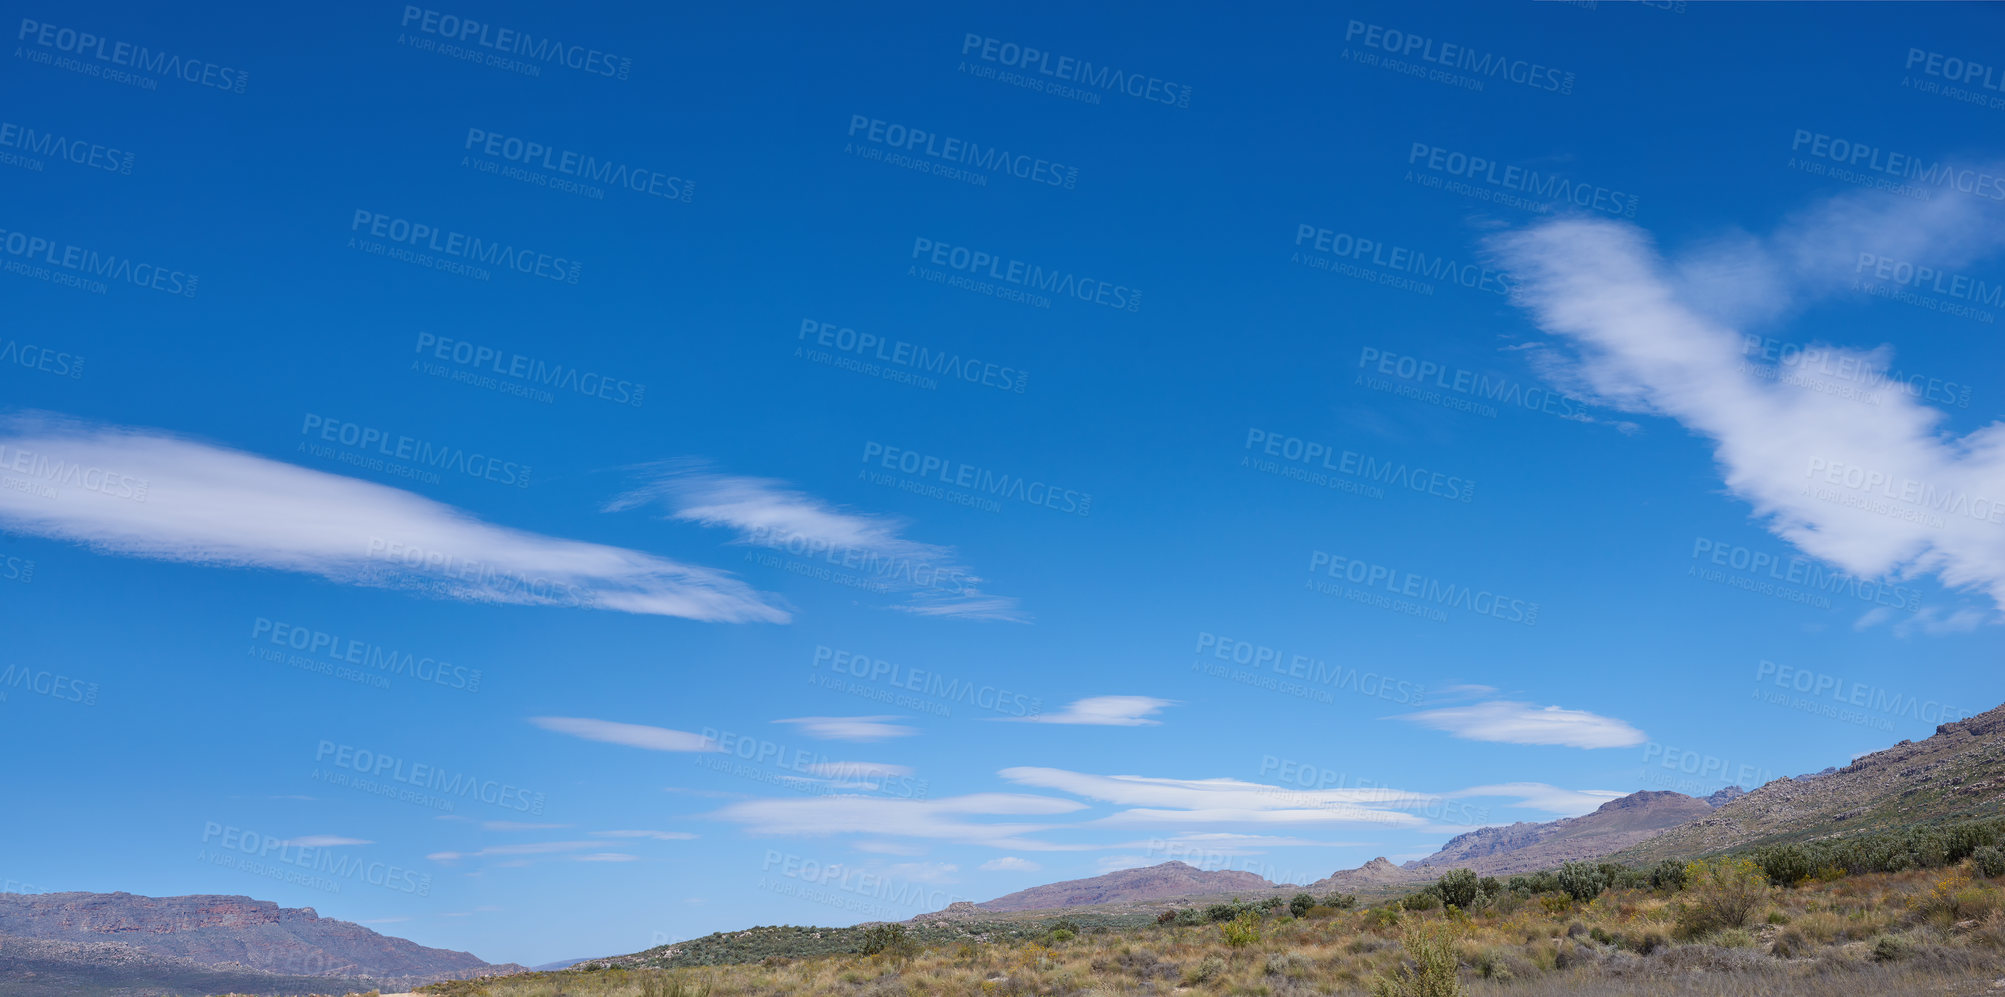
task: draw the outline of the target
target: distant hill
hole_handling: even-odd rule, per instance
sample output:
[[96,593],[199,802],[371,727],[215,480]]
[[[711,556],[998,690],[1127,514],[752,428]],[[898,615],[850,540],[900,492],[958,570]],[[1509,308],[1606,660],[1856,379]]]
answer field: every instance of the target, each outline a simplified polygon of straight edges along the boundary
[[1732,800],[1712,812],[1623,851],[1614,858],[1634,864],[1694,856],[1740,847],[1892,829],[1947,820],[2005,815],[2005,705],[1962,721],[1940,725],[1934,735],[1920,742],[1903,741],[1887,749],[1863,756],[1842,768],[1771,782]]
[[1277,886],[1252,872],[1229,870],[1205,871],[1178,860],[1152,866],[1122,870],[1091,878],[1066,881],[1039,886],[973,905],[975,909],[993,914],[1120,902],[1243,892],[1265,894]]
[[1706,801],[1674,792],[1642,791],[1606,803],[1590,814],[1543,823],[1520,822],[1501,827],[1482,828],[1450,839],[1436,854],[1409,864],[1405,868],[1434,875],[1456,868],[1471,868],[1480,874],[1504,876],[1558,867],[1568,861],[1598,860],[1654,838],[1668,829],[1713,813],[1714,807]]
[[1305,887],[1306,892],[1319,897],[1331,892],[1368,893],[1382,890],[1387,887],[1400,886],[1431,878],[1431,874],[1418,873],[1394,864],[1382,856],[1373,859],[1356,869],[1338,871]]
[[[99,893],[0,894],[0,972],[34,965],[38,986],[66,973],[77,989],[51,992],[94,993],[92,979],[115,978],[133,994],[211,993],[232,990],[266,993],[307,992],[312,989],[279,980],[319,979],[318,990],[327,991],[329,977],[405,987],[437,980],[523,971],[523,966],[489,964],[468,953],[426,947],[345,921],[319,917],[311,908],[291,909],[241,896],[204,895],[156,898],[123,893]],[[205,972],[269,978],[260,983],[217,984],[192,982]]]

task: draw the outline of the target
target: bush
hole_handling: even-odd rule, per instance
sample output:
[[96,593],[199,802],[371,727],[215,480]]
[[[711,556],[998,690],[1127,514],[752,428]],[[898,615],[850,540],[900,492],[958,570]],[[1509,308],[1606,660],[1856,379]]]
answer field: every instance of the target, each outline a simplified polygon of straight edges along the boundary
[[1370,985],[1373,997],[1461,997],[1465,993],[1459,977],[1459,965],[1450,936],[1445,932],[1423,932],[1417,930],[1407,933],[1402,943],[1407,959],[1394,975],[1377,977]]
[[1436,885],[1443,903],[1467,910],[1474,906],[1482,893],[1478,878],[1474,871],[1466,868],[1461,868],[1450,871],[1439,878]]
[[1271,913],[1282,907],[1288,902],[1277,896],[1273,896],[1263,899],[1253,906],[1262,913]]
[[1690,863],[1686,870],[1685,900],[1679,912],[1679,927],[1690,937],[1716,930],[1741,928],[1768,900],[1768,877],[1757,864],[1747,859],[1717,858]]
[[1442,907],[1441,898],[1432,886],[1409,895],[1402,900],[1401,904],[1406,910],[1415,911],[1429,911]]
[[1237,905],[1230,903],[1215,903],[1206,907],[1204,912],[1206,920],[1213,922],[1225,922],[1237,916],[1238,912]]
[[1316,905],[1314,896],[1307,893],[1298,893],[1289,900],[1289,909],[1292,916],[1299,918],[1303,917]]
[[1889,962],[1901,960],[1912,953],[1913,945],[1907,938],[1897,935],[1887,935],[1878,939],[1872,949],[1872,959],[1877,962]]
[[1670,943],[1669,939],[1664,933],[1654,930],[1646,930],[1629,942],[1629,946],[1641,955],[1648,955],[1668,947]]
[[1169,909],[1158,913],[1155,923],[1161,925],[1172,923],[1177,919],[1181,911],[1174,909]]
[[1294,953],[1272,953],[1267,958],[1265,964],[1265,973],[1292,979],[1309,976],[1313,969],[1313,964],[1309,959]]
[[861,952],[867,956],[883,955],[888,958],[901,961],[910,958],[917,953],[920,947],[916,941],[909,936],[903,924],[892,923],[875,925],[864,933],[861,944]]
[[1224,960],[1216,956],[1208,956],[1197,965],[1185,973],[1182,981],[1185,986],[1201,984],[1217,978],[1225,973],[1227,966]]
[[1814,871],[1811,858],[1802,847],[1792,844],[1777,848],[1765,850],[1759,856],[1758,861],[1772,883],[1779,886],[1792,887],[1810,878]]
[[1982,875],[1988,878],[1994,878],[2005,874],[2005,851],[1995,846],[1987,845],[1973,850],[1971,857],[1975,866]]
[[1243,948],[1260,940],[1260,920],[1258,914],[1248,911],[1221,925],[1221,932],[1225,943],[1233,948]]
[[1342,893],[1333,893],[1326,896],[1322,901],[1322,905],[1338,910],[1345,910],[1354,908],[1358,902],[1358,898],[1354,895]]
[[1808,955],[1815,946],[1800,928],[1790,927],[1778,933],[1772,943],[1771,954],[1779,958],[1798,958]]
[[1685,864],[1673,859],[1665,859],[1652,869],[1649,875],[1650,883],[1653,888],[1668,890],[1675,892],[1685,886]]
[[1609,876],[1601,868],[1586,862],[1568,862],[1561,867],[1557,874],[1558,888],[1577,901],[1588,901],[1599,895],[1608,886]]
[[1206,914],[1194,907],[1181,909],[1176,912],[1175,924],[1182,926],[1196,926],[1207,922]]

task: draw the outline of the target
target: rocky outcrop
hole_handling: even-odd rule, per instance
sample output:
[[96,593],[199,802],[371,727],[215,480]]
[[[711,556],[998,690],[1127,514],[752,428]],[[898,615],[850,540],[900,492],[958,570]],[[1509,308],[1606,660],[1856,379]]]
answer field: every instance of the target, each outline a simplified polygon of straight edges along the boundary
[[1251,872],[1232,870],[1205,871],[1178,860],[1152,866],[1117,871],[1106,875],[1038,886],[972,906],[989,913],[1012,912],[1119,902],[1201,896],[1242,892],[1264,894],[1274,889],[1276,885]]
[[1436,854],[1408,865],[1409,869],[1434,875],[1452,868],[1469,868],[1485,875],[1509,875],[1553,868],[1568,862],[1598,860],[1648,840],[1671,828],[1713,812],[1709,802],[1674,792],[1642,791],[1606,803],[1590,814],[1543,823],[1518,822],[1508,826],[1477,829],[1451,839]]

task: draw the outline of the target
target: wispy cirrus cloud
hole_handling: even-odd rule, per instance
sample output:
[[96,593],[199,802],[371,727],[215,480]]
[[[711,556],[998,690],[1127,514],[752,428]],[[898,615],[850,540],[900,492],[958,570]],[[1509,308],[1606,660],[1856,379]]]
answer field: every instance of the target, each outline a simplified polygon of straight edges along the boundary
[[985,861],[977,867],[983,871],[1034,872],[1043,869],[1040,864],[1020,857],[1012,856],[1005,856]]
[[1118,826],[1214,824],[1367,824],[1417,827],[1427,823],[1423,818],[1386,805],[1417,806],[1438,798],[1386,788],[1295,789],[1228,778],[1187,779],[1125,775],[1106,776],[1045,767],[1014,767],[1001,770],[999,776],[1019,785],[1058,790],[1087,798],[1128,807],[1093,823]]
[[636,829],[634,830],[610,830],[588,832],[593,836],[613,838],[624,838],[662,840],[694,840],[699,836],[689,832],[683,832]]
[[661,727],[588,718],[542,716],[529,718],[529,722],[542,729],[584,739],[650,750],[672,752],[717,752],[722,750],[713,740],[701,734]]
[[1564,746],[1588,749],[1632,746],[1646,741],[1645,733],[1621,720],[1581,710],[1566,709],[1559,706],[1538,706],[1530,703],[1502,700],[1423,711],[1405,715],[1403,719],[1468,740],[1518,744]]
[[[1894,382],[1882,384],[1873,405],[1852,398],[1858,384],[1833,373],[1893,367],[1892,347],[1816,343],[1826,360],[1789,371],[1788,384],[1774,366],[1749,362],[1743,339],[1807,304],[1847,292],[1854,282],[1881,280],[1879,260],[1942,273],[1995,253],[2005,244],[2005,208],[1978,198],[1949,196],[1923,201],[1860,194],[1835,198],[1787,219],[1767,236],[1729,232],[1667,257],[1639,227],[1587,218],[1550,221],[1492,237],[1487,245],[1518,280],[1516,300],[1552,340],[1539,351],[1550,374],[1611,408],[1668,418],[1710,442],[1725,491],[1747,504],[1765,528],[1809,555],[1865,579],[1935,576],[1945,587],[1987,593],[1995,622],[2005,601],[2005,533],[1989,515],[2005,498],[2005,424],[1997,421],[1960,435],[1945,430],[1946,415]],[[1956,612],[1917,620],[1911,630],[1953,632],[1975,625],[1971,614]],[[1893,614],[1873,610],[1859,624],[1886,622]]]
[[1594,811],[1607,802],[1630,794],[1615,790],[1570,790],[1540,782],[1516,782],[1473,787],[1442,795],[1453,798],[1490,797],[1511,798],[1517,800],[1516,806],[1567,816],[1577,816]]
[[1142,696],[1112,695],[1081,699],[1056,712],[998,719],[1013,722],[1100,726],[1152,726],[1161,724],[1151,716],[1169,706],[1176,705],[1174,701]]
[[789,613],[768,597],[728,574],[639,551],[555,537],[487,523],[462,510],[394,487],[310,469],[156,429],[120,427],[45,414],[23,414],[0,419],[0,529],[82,544],[100,553],[229,568],[271,569],[312,575],[345,584],[415,592],[456,601],[593,608],[716,622],[788,622]]
[[949,547],[905,538],[906,524],[894,518],[844,510],[779,480],[715,473],[697,460],[674,460],[635,467],[644,481],[606,504],[610,512],[646,507],[664,508],[669,518],[737,532],[739,542],[783,551],[809,560],[826,559],[833,565],[905,595],[905,602],[893,608],[921,615],[1022,622],[1027,620],[1015,599],[981,591],[982,579]]
[[931,800],[835,795],[796,799],[761,799],[732,804],[710,815],[715,818],[740,825],[748,834],[811,837],[854,834],[875,838],[904,837],[982,845],[1008,850],[1036,851],[1076,850],[1086,846],[1059,845],[1024,836],[1064,825],[1045,822],[986,821],[978,818],[1048,816],[1077,812],[1086,806],[1075,801],[1028,794],[981,793]]
[[775,720],[774,723],[796,725],[807,735],[818,739],[869,742],[918,734],[917,728],[891,722],[902,718],[891,716],[866,716],[844,717],[811,716]]

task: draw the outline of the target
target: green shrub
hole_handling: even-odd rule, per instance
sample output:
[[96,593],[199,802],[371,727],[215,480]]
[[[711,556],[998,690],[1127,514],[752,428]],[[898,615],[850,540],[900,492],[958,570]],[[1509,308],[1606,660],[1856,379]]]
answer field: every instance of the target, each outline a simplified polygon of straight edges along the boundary
[[1681,889],[1685,884],[1685,864],[1673,859],[1665,859],[1657,864],[1649,873],[1650,885],[1654,888],[1675,891]]
[[1678,917],[1679,928],[1689,937],[1721,929],[1737,929],[1743,927],[1751,916],[1766,903],[1768,896],[1768,877],[1754,861],[1722,857],[1690,863],[1686,871],[1686,884]]
[[1333,893],[1326,896],[1322,901],[1322,905],[1338,910],[1346,910],[1355,908],[1359,899],[1354,895],[1342,893]]
[[1771,946],[1771,954],[1779,958],[1798,958],[1808,955],[1815,946],[1799,928],[1791,927],[1783,930],[1776,935]]
[[2005,851],[1995,846],[1987,845],[1974,849],[1971,856],[1978,871],[1985,877],[1994,878],[2005,874]]
[[1599,895],[1607,887],[1609,877],[1601,868],[1586,862],[1567,862],[1557,872],[1557,882],[1560,889],[1577,901],[1588,901]]
[[1435,884],[1443,903],[1467,910],[1473,907],[1483,893],[1476,873],[1471,869],[1459,868],[1442,875]]
[[1402,900],[1401,904],[1406,910],[1417,911],[1429,911],[1437,909],[1442,906],[1441,898],[1433,886],[1409,895]]
[[1406,958],[1394,975],[1383,975],[1370,982],[1373,997],[1462,997],[1465,993],[1459,977],[1459,963],[1450,937],[1445,931],[1425,932],[1416,930],[1408,933],[1402,942]]
[[1176,912],[1175,923],[1180,926],[1195,926],[1205,923],[1208,919],[1205,913],[1193,907],[1181,909]]
[[1799,845],[1792,844],[1762,851],[1757,860],[1772,883],[1779,886],[1792,887],[1811,877],[1814,869],[1810,855]]
[[1221,933],[1226,944],[1235,949],[1243,948],[1260,940],[1260,920],[1258,915],[1251,911],[1247,911],[1226,922],[1221,924]]
[[1289,900],[1289,909],[1292,916],[1300,918],[1306,915],[1310,909],[1316,905],[1315,898],[1309,893],[1298,893]]
[[1889,935],[1878,938],[1872,949],[1872,959],[1877,962],[1891,962],[1903,959],[1912,953],[1913,945],[1908,939],[1899,935]]
[[1237,905],[1230,903],[1216,903],[1205,907],[1205,919],[1212,922],[1224,922],[1230,920],[1238,914]]

